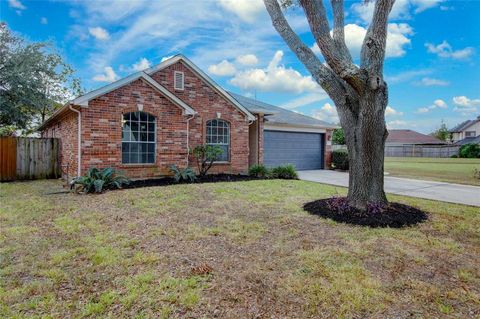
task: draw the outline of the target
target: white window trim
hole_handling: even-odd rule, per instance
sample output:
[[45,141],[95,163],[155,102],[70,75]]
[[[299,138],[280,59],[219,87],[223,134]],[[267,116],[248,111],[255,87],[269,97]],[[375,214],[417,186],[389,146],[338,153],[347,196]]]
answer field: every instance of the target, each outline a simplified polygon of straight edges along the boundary
[[[122,113],[122,135],[123,133],[123,117],[125,114],[132,113],[145,113],[150,115],[154,117],[154,141],[149,141],[145,142],[137,141],[137,143],[143,143],[154,144],[154,161],[150,163],[124,163],[123,160],[123,151],[122,149],[121,155],[122,153],[121,164],[124,166],[155,166],[157,162],[157,117],[154,115],[148,112],[140,111],[132,111],[134,112],[130,112]],[[126,141],[124,142],[122,138],[121,144],[123,149],[123,143],[133,143],[133,141]],[[147,120],[147,126],[149,122]]]
[[[227,161],[223,160],[218,161],[214,161],[213,164],[227,164],[231,163],[231,127],[230,122],[227,121],[222,119],[211,119],[206,122],[205,140],[205,144],[208,145],[215,145],[219,146],[224,145],[228,145],[228,159]],[[207,143],[207,131],[208,123],[215,120],[217,121],[221,121],[227,124],[228,132],[228,143]]]
[[[182,91],[184,90],[184,86],[185,78],[184,72],[180,71],[174,71],[174,80],[173,78],[174,85],[174,89],[177,90]],[[177,75],[181,75],[182,80],[181,82],[182,86],[181,87],[177,87]]]

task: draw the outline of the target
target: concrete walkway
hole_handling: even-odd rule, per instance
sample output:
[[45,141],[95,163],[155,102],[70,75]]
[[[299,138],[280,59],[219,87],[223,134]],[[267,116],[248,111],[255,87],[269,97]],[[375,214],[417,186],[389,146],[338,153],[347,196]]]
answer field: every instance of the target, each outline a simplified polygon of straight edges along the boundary
[[[435,200],[454,203],[476,206],[480,206],[480,187],[440,182],[385,176],[385,191],[388,193]],[[299,178],[303,180],[339,186],[348,187],[348,173],[329,170],[311,170],[307,171],[298,171]]]

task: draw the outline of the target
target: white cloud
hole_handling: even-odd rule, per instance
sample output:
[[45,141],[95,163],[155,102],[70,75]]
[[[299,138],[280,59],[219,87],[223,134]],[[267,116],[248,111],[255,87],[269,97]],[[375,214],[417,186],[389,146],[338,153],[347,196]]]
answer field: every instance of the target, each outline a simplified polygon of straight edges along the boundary
[[385,115],[388,117],[391,116],[399,116],[403,115],[403,112],[398,111],[391,107],[392,106],[387,106],[385,111]]
[[337,123],[340,121],[339,120],[336,108],[329,103],[325,103],[323,107],[321,109],[315,110],[312,113],[312,117],[313,117],[320,120],[332,123]]
[[311,104],[325,99],[329,97],[328,96],[325,92],[322,92],[318,93],[311,93],[289,101],[279,106],[283,107],[281,108],[290,109],[294,109],[303,106]]
[[167,60],[168,60],[174,56],[175,55],[169,55],[171,56],[166,56],[162,57],[161,62],[163,62]]
[[45,25],[48,24],[48,19],[45,17],[41,17],[40,22],[40,23]]
[[427,113],[435,109],[444,109],[448,108],[448,106],[445,101],[444,101],[440,99],[436,99],[433,103],[432,105],[425,107],[418,108],[416,112],[414,113],[421,114]]
[[93,27],[89,28],[89,33],[94,37],[99,40],[108,40],[110,36],[107,30],[104,29],[100,27]]
[[422,86],[448,86],[450,83],[447,81],[442,80],[433,78],[425,77],[420,80],[422,81],[415,83]]
[[385,80],[388,82],[393,83],[400,83],[408,81],[418,76],[426,75],[432,73],[432,70],[426,69],[421,69],[419,70],[412,70],[403,72],[393,76],[385,76]]
[[258,58],[253,54],[248,54],[244,55],[241,55],[236,58],[236,61],[240,64],[247,66],[252,66],[258,64]]
[[208,67],[208,72],[215,75],[220,76],[231,76],[235,74],[236,73],[236,69],[234,65],[226,60],[222,60],[221,62],[217,64],[211,65]]
[[115,81],[119,78],[117,74],[114,71],[112,67],[108,66],[104,68],[104,74],[100,74],[96,75],[92,78],[93,81],[102,82],[107,82],[109,83]]
[[417,13],[419,13],[431,8],[435,7],[440,3],[444,2],[446,0],[411,0],[411,3],[416,7],[414,12]]
[[472,113],[477,113],[478,111],[478,107],[480,104],[480,99],[469,99],[468,97],[464,96],[457,96],[452,99],[455,106],[454,111],[463,113],[461,114],[464,115],[468,115]]
[[266,69],[262,69],[258,68],[250,69],[237,73],[230,81],[231,84],[245,90],[257,89],[261,91],[270,92],[286,92],[299,93],[308,92],[312,93],[321,91],[320,86],[313,80],[311,76],[303,76],[297,71],[291,68],[287,68],[283,65],[279,65],[283,56],[283,51],[277,51],[272,59]]
[[428,52],[435,54],[440,57],[445,58],[462,59],[466,59],[470,57],[470,56],[474,54],[474,49],[471,47],[467,47],[463,49],[457,50],[453,50],[452,46],[445,40],[443,42],[437,45],[430,43],[425,44]]
[[8,0],[9,7],[10,7],[14,9],[22,10],[26,10],[27,8],[26,6],[21,3],[21,1],[17,0]]
[[[389,17],[394,20],[403,19],[411,19],[411,12],[412,8],[414,13],[419,13],[431,8],[435,7],[445,0],[396,0],[393,7]],[[373,16],[375,2],[371,1],[367,3],[357,3],[351,6],[353,10],[364,22],[369,23]]]
[[259,13],[265,10],[264,6],[263,1],[259,0],[240,0],[242,1],[234,0],[220,0],[220,5],[226,10],[231,12],[235,14],[243,20],[251,23],[255,21],[255,19]]
[[[388,31],[386,49],[386,57],[400,57],[406,54],[405,46],[409,45],[412,41],[407,37],[413,35],[413,30],[407,23],[390,23],[388,26]],[[344,26],[345,37],[345,41],[353,57],[357,59],[360,55],[361,48],[368,29],[356,24],[348,24]],[[312,46],[312,50],[319,55],[320,51],[316,43]]]
[[408,124],[408,122],[401,120],[394,120],[386,123],[388,129],[396,129],[405,128]]
[[138,62],[132,65],[132,69],[135,71],[142,71],[146,69],[150,68],[151,64],[149,60],[145,58],[141,58]]

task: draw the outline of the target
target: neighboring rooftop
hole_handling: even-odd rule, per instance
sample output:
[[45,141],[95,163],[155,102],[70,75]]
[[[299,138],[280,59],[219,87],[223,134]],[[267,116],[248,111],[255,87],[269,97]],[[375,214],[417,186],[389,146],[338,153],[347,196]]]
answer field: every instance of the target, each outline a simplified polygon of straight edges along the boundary
[[387,144],[444,144],[446,143],[432,136],[423,134],[412,130],[400,129],[396,130],[389,130],[389,134],[386,141]]
[[228,92],[231,96],[252,113],[262,113],[266,115],[266,119],[269,124],[282,124],[291,125],[306,126],[328,128],[336,128],[337,125],[320,120],[304,115],[276,106],[253,99],[232,92]]
[[457,125],[448,131],[451,133],[454,133],[461,132],[469,127],[474,124],[480,121],[480,117],[479,115],[476,119],[472,120],[467,120]]
[[454,143],[456,145],[463,146],[461,145],[470,144],[480,144],[480,135],[476,137],[467,137]]

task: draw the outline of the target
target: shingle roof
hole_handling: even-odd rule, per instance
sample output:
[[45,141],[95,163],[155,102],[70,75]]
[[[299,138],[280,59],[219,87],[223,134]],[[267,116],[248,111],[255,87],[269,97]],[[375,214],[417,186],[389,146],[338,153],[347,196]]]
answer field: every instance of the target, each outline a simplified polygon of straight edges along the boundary
[[389,134],[387,138],[386,143],[407,144],[444,144],[446,143],[432,136],[423,134],[412,130],[389,130]]
[[470,126],[480,121],[480,119],[476,118],[478,119],[472,120],[467,120],[459,124],[453,128],[448,131],[451,133],[460,132],[464,130]]
[[269,124],[282,124],[304,126],[308,126],[326,128],[336,128],[337,125],[316,119],[312,117],[304,115],[276,106],[243,96],[232,92],[227,92],[252,113],[260,113],[269,114],[266,118]]
[[478,137],[468,137],[454,143],[456,145],[460,145],[471,144],[480,144],[480,136],[476,136]]

